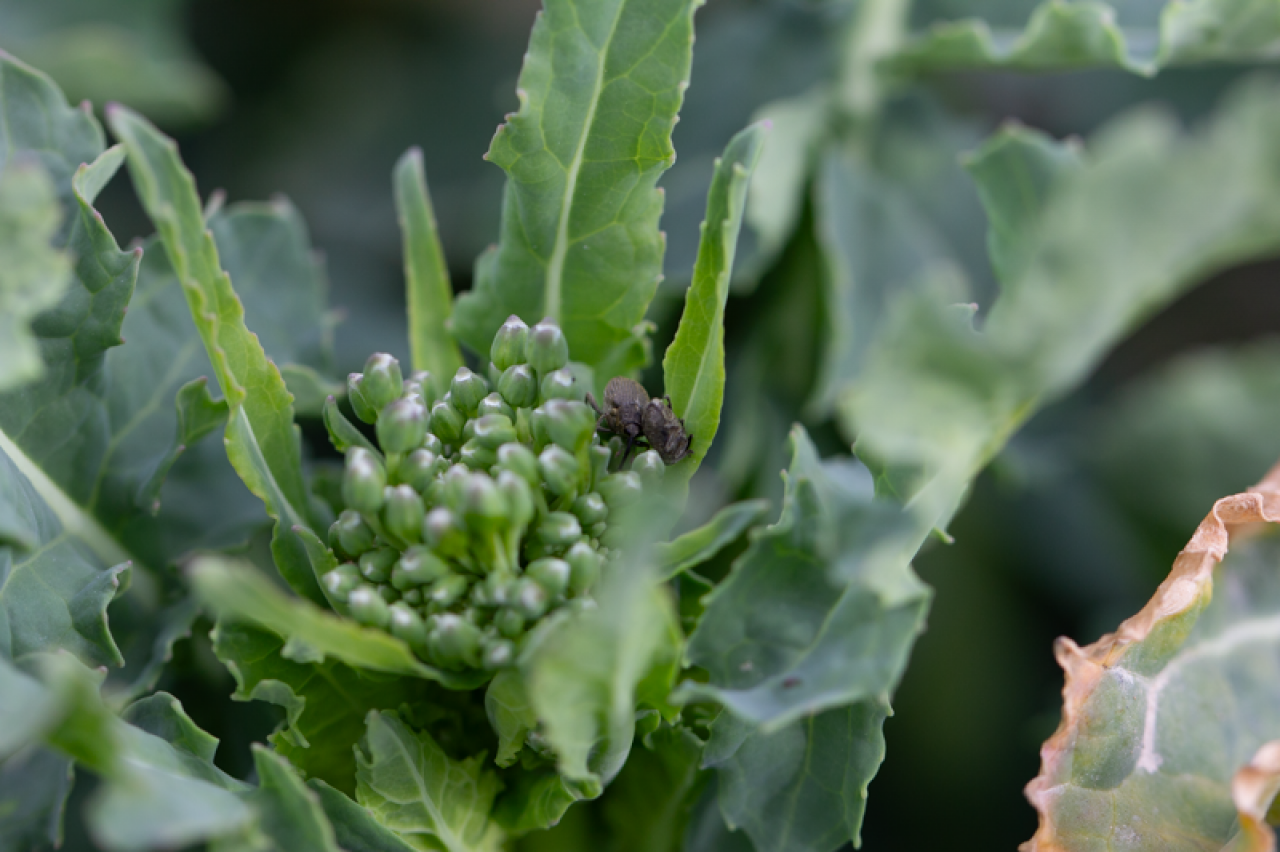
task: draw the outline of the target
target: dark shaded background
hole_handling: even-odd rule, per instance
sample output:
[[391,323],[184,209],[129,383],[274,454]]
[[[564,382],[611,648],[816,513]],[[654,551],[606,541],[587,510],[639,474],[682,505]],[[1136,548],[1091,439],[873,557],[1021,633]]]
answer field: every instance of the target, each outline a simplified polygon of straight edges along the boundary
[[[1038,770],[1038,746],[1057,722],[1061,678],[1050,651],[1056,635],[1091,641],[1142,605],[1214,498],[1250,486],[1280,453],[1280,294],[1274,262],[1237,269],[1206,283],[1148,323],[1114,351],[1087,386],[1035,419],[984,476],[952,530],[956,544],[932,547],[917,564],[938,595],[887,726],[888,760],[871,788],[864,849],[1009,849],[1034,833],[1035,818],[1020,789]],[[405,354],[400,247],[390,191],[390,168],[406,147],[421,145],[455,287],[468,288],[472,260],[496,235],[503,174],[481,157],[504,112],[515,108],[514,85],[537,2],[521,0],[1,0],[0,45],[53,74],[72,96],[115,97],[142,108],[175,134],[204,194],[222,187],[232,200],[284,193],[299,206],[328,262],[333,305],[346,313],[337,335],[337,361],[343,375],[376,349]],[[660,340],[671,332],[671,308],[687,282],[712,159],[761,104],[806,90],[833,70],[832,30],[851,4],[794,0],[713,0],[698,13],[694,75],[675,138],[680,160],[666,177],[667,280],[654,310]],[[1084,135],[1135,103],[1160,105],[1193,122],[1211,109],[1226,87],[1248,69],[1215,68],[1168,72],[1151,81],[1112,71],[1053,75],[965,74],[928,83],[922,95],[985,133],[1012,117],[1056,135]],[[730,382],[766,375],[770,410],[749,413],[785,423],[797,418],[813,381],[813,351],[797,341],[811,336],[822,309],[816,283],[800,274],[814,249],[801,234],[729,309]],[[177,693],[197,723],[224,739],[219,764],[241,774],[249,766],[248,743],[272,729],[273,709],[228,702],[232,682],[199,639],[183,643],[164,687]],[[111,44],[103,33],[124,39],[124,55],[157,57],[168,86],[120,74],[86,75],[75,60],[85,42]],[[917,5],[915,24],[980,10],[995,23],[1021,24],[1031,4],[1017,0],[984,3],[937,0]],[[126,180],[116,180],[99,204],[122,243],[150,231]],[[777,497],[783,447],[773,457],[722,482],[709,501],[760,493]],[[830,424],[810,423],[829,453],[842,447]],[[1127,3],[1125,15],[1141,23],[1162,3]],[[68,848],[88,848],[77,826],[69,825]],[[743,366],[753,358],[771,365],[766,374]]]

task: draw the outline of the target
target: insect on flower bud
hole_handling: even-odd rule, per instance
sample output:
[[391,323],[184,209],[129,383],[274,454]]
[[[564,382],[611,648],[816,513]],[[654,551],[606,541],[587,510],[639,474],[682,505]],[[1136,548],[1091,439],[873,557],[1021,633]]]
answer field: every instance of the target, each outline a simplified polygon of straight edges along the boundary
[[426,547],[419,545],[408,548],[401,556],[391,571],[390,582],[395,588],[403,592],[415,587],[427,585],[450,575],[452,571],[446,562]]
[[514,408],[522,408],[531,406],[536,403],[539,391],[539,387],[532,370],[527,364],[517,364],[506,369],[498,380],[498,392],[506,402]]
[[321,580],[329,594],[340,601],[347,601],[351,592],[363,581],[358,568],[354,563],[347,562],[339,565],[335,568],[324,574]]
[[529,334],[527,349],[528,353],[528,362],[540,377],[566,366],[569,356],[568,343],[559,326],[550,318],[545,318],[532,328]]
[[493,339],[490,354],[490,360],[498,370],[505,370],[514,365],[524,363],[526,359],[526,345],[529,331],[525,322],[515,315],[511,315],[498,330]]
[[448,402],[444,400],[439,400],[432,406],[430,414],[430,431],[444,444],[457,445],[461,437],[465,422],[464,416]]
[[535,538],[549,547],[556,548],[569,546],[581,538],[582,534],[581,526],[577,518],[571,514],[563,512],[550,512],[538,522],[535,531]]
[[531,485],[536,486],[540,485],[542,476],[539,469],[538,459],[528,447],[521,443],[506,443],[497,449],[497,465],[501,468],[512,472],[519,476]]
[[500,414],[487,414],[474,419],[474,438],[477,443],[491,450],[496,450],[502,445],[516,441],[516,434],[514,425],[510,419]]
[[430,450],[420,448],[410,453],[406,458],[401,461],[397,471],[397,476],[405,484],[411,487],[420,494],[425,492],[438,475],[448,464],[436,454]]
[[386,485],[386,474],[380,461],[369,451],[361,447],[353,447],[346,453],[343,483],[343,499],[348,507],[364,514],[372,516],[381,508],[384,498],[384,489]]
[[366,361],[363,379],[361,383],[361,390],[367,403],[378,411],[402,395],[403,383],[400,366],[397,359],[387,353],[375,353]]
[[453,405],[468,416],[475,416],[480,401],[489,393],[488,384],[484,378],[465,367],[460,367],[453,378],[450,387],[451,400]]
[[385,503],[382,511],[384,524],[389,533],[408,543],[415,543],[421,540],[423,519],[425,507],[421,496],[409,485],[387,487]]
[[426,433],[428,417],[425,407],[413,398],[401,398],[390,403],[378,414],[376,430],[379,443],[386,453],[404,454],[416,449],[421,443]]
[[576,458],[560,446],[552,444],[546,447],[538,457],[538,465],[543,480],[551,491],[557,495],[566,495],[577,488],[580,470]]
[[550,597],[554,598],[563,595],[569,586],[571,571],[571,566],[564,560],[552,557],[548,557],[537,560],[530,564],[526,570],[525,575],[542,587]]
[[658,452],[654,450],[649,450],[636,457],[630,469],[639,476],[642,485],[648,489],[654,488],[662,482],[666,466]]
[[366,399],[362,390],[363,378],[362,373],[350,373],[347,380],[347,389],[348,399],[356,416],[364,422],[373,424],[377,417],[377,410]]
[[514,423],[515,418],[515,414],[512,408],[502,397],[499,393],[495,391],[484,398],[480,403],[478,407],[478,415],[481,417],[493,414],[505,416],[506,418]]
[[565,561],[570,565],[570,574],[569,589],[574,596],[582,595],[593,587],[598,579],[600,573],[602,560],[600,554],[585,542],[579,542],[570,547],[565,556]]
[[542,379],[540,386],[540,392],[541,398],[544,402],[551,399],[581,400],[584,394],[579,390],[572,372],[566,367],[547,373]]
[[575,499],[571,507],[571,511],[579,520],[584,528],[589,528],[606,520],[608,516],[608,507],[601,495],[594,492],[579,496]]
[[597,417],[585,403],[570,400],[554,399],[545,403],[542,407],[544,414],[543,420],[548,438],[552,441],[575,455],[586,447],[595,433]]
[[466,552],[468,541],[468,537],[458,516],[452,510],[438,505],[427,513],[423,522],[424,539],[437,554],[447,557],[457,556]]
[[351,615],[357,622],[369,626],[379,627],[385,629],[388,625],[390,618],[390,611],[387,603],[375,587],[367,585],[362,585],[352,590],[348,598],[348,604]]

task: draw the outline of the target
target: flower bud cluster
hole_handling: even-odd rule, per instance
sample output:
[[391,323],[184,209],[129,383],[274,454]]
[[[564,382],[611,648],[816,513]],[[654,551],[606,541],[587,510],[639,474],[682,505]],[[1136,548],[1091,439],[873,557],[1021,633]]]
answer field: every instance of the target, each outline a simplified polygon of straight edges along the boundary
[[600,443],[595,412],[583,401],[585,390],[569,369],[567,341],[557,324],[545,319],[531,328],[514,315],[499,329],[492,343],[487,378],[463,367],[445,384],[424,371],[404,378],[397,359],[383,353],[370,356],[363,373],[348,377],[348,395],[355,414],[375,429],[379,451],[353,445],[346,452],[342,491],[345,508],[330,529],[327,542],[341,564],[321,578],[331,598],[362,624],[382,628],[402,639],[426,662],[450,671],[497,670],[513,664],[527,630],[551,612],[576,600],[589,605],[591,590],[612,559],[610,521],[662,478],[665,467],[655,451],[643,453],[628,471],[610,472],[616,447]]

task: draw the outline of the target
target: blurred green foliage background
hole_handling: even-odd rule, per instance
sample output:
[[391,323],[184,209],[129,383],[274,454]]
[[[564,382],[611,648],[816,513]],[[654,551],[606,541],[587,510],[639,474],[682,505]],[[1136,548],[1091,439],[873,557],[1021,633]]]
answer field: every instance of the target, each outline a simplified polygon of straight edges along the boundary
[[[955,544],[933,546],[917,564],[937,599],[886,728],[889,758],[872,786],[863,845],[865,849],[1008,849],[1033,834],[1035,818],[1020,789],[1038,770],[1038,745],[1056,725],[1061,679],[1050,650],[1057,634],[1091,642],[1143,604],[1214,499],[1249,487],[1280,455],[1280,267],[1272,262],[1232,271],[1201,285],[1118,347],[1085,388],[1036,417],[983,477],[951,531]],[[333,306],[344,314],[335,336],[339,373],[357,368],[371,350],[405,354],[401,258],[389,179],[394,160],[410,145],[421,145],[455,287],[468,288],[473,258],[496,237],[503,174],[481,157],[503,114],[516,108],[515,81],[538,0],[0,0],[0,46],[52,75],[73,99],[124,101],[175,133],[204,193],[222,187],[232,201],[285,194],[298,206],[325,256]],[[989,304],[995,283],[985,255],[985,218],[958,158],[1006,120],[1016,120],[1058,136],[1087,136],[1114,115],[1133,106],[1167,109],[1193,123],[1249,68],[1218,66],[1166,71],[1149,80],[1121,70],[1051,74],[969,73],[922,79],[890,100],[879,157],[913,208],[964,269],[979,307]],[[848,448],[812,399],[822,391],[822,337],[830,305],[821,285],[825,262],[813,228],[812,195],[793,200],[798,227],[745,233],[728,321],[729,383],[724,426],[713,463],[695,491],[704,517],[730,498],[780,495],[786,428],[802,419],[830,454]],[[693,79],[674,138],[680,159],[666,177],[667,277],[652,315],[664,346],[690,273],[712,160],[733,133],[778,99],[803,97],[841,73],[841,35],[859,3],[848,0],[711,0],[699,13]],[[269,708],[228,702],[231,683],[199,638],[183,644],[163,687],[176,692],[199,724],[224,739],[219,761],[234,772],[248,766],[248,744],[275,724]],[[1034,5],[1026,0],[922,0],[912,7],[913,28],[979,13],[995,27],[1022,28]],[[126,181],[116,180],[98,205],[122,243],[149,230]],[[1135,49],[1149,49],[1162,1],[1136,0],[1118,6]],[[906,225],[888,217],[866,223],[868,245],[889,245]],[[802,100],[775,116],[774,145],[807,119]],[[68,848],[88,848],[77,826],[68,826]]]

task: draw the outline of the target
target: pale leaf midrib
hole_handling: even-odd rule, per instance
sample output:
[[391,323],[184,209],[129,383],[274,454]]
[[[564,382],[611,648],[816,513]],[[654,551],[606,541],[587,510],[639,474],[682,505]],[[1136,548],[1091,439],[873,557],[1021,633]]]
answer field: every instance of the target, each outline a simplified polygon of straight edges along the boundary
[[8,456],[54,513],[66,532],[76,537],[109,566],[115,566],[124,563],[138,564],[132,555],[90,514],[75,502],[15,443],[0,429],[0,450]]

